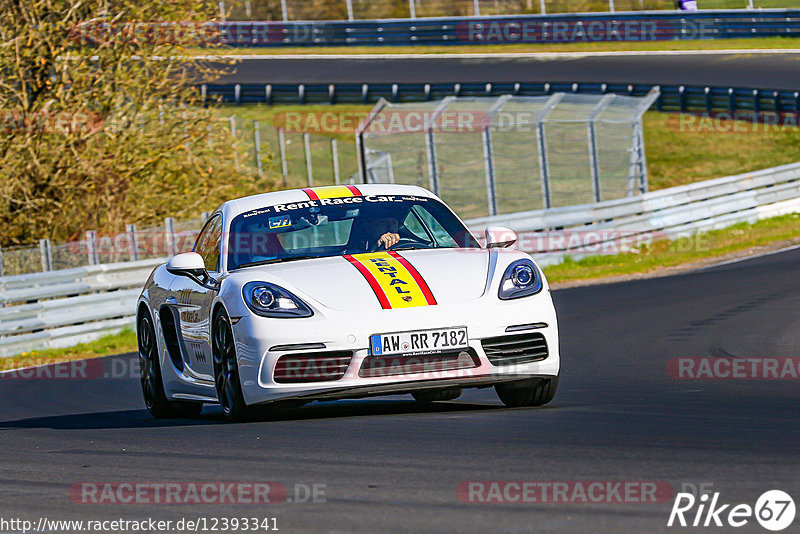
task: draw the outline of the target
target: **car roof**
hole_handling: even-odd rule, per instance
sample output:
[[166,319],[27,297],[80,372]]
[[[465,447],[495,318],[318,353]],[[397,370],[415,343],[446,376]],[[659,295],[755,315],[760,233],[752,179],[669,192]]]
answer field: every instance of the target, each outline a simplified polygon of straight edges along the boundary
[[225,202],[217,211],[221,211],[227,221],[240,214],[257,209],[275,205],[313,200],[317,198],[330,198],[377,195],[412,195],[431,198],[437,198],[426,189],[415,185],[381,184],[359,184],[355,185],[325,186],[278,191],[249,196]]

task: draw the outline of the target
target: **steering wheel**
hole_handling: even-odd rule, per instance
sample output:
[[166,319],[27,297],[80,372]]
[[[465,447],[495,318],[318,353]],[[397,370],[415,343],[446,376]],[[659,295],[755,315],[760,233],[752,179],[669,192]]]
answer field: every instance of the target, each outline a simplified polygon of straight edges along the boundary
[[[430,244],[423,241],[411,238],[401,237],[398,242],[391,246],[385,250],[392,250],[396,248],[415,247],[426,248],[430,248]],[[378,246],[377,251],[384,247]]]

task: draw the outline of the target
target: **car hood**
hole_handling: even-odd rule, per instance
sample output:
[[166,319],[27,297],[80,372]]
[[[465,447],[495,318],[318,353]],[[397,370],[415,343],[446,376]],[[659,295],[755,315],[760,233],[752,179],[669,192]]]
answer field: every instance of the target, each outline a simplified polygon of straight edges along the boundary
[[[252,268],[247,271],[262,271],[269,274],[268,280],[300,293],[326,307],[343,311],[366,311],[383,309],[378,292],[395,289],[389,285],[389,279],[375,279],[370,284],[369,275],[357,264],[361,261],[369,261],[368,255],[357,255],[352,257],[341,256],[297,261]],[[406,262],[410,272],[417,271],[420,280],[417,284],[428,288],[436,304],[453,304],[471,301],[481,297],[485,289],[489,259],[488,251],[480,249],[435,249],[425,250],[402,251],[396,254],[401,262]]]

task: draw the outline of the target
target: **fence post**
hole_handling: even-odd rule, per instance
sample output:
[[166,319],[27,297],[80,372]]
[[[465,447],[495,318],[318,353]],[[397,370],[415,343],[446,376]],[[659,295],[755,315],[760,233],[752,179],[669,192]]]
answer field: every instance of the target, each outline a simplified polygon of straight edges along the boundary
[[341,183],[340,174],[338,152],[338,145],[336,139],[332,139],[331,142],[332,157],[332,161],[334,177],[335,184],[338,185]]
[[348,17],[349,22],[350,21],[354,21],[352,0],[346,0],[346,5]]
[[286,187],[287,182],[288,168],[286,157],[286,145],[284,129],[282,128],[278,128],[279,140],[279,144],[281,163],[282,175],[283,181],[282,186]]
[[748,0],[748,9],[754,9],[754,4],[753,0]]
[[480,16],[480,9],[479,0],[473,0],[473,6],[474,16]]
[[429,179],[430,190],[439,197],[440,192],[439,189],[439,181],[437,161],[433,129],[432,127],[427,130],[425,135],[426,143],[426,150],[428,163]]
[[594,202],[601,202],[601,194],[599,178],[599,166],[598,149],[595,124],[599,116],[610,104],[617,97],[613,94],[606,94],[601,99],[589,115],[587,119],[587,130],[592,186]]
[[540,0],[540,10],[542,15],[545,15],[546,13],[546,0]]
[[52,256],[50,248],[50,243],[49,239],[40,239],[39,246],[41,258],[42,272],[48,272],[52,270]]
[[170,217],[165,219],[165,238],[168,256],[173,256],[177,254],[177,250],[175,238],[175,232],[174,219]]
[[221,20],[224,22],[226,21],[226,9],[224,0],[220,0],[218,3],[220,15]]
[[594,203],[595,202],[601,202],[601,196],[599,178],[599,171],[598,152],[596,138],[595,121],[590,118],[587,122],[588,143],[589,147],[590,168]]
[[540,172],[542,184],[543,204],[544,208],[548,209],[552,207],[552,197],[550,184],[549,165],[549,160],[547,152],[547,147],[545,127],[544,121],[546,117],[558,104],[565,94],[562,93],[554,93],[549,99],[536,118],[537,129],[536,130]]
[[286,0],[281,0],[281,4],[282,20],[285,22],[289,21],[288,20],[288,12],[287,7]]
[[263,176],[262,167],[261,145],[260,134],[260,129],[258,121],[253,121],[254,136],[255,152],[256,164],[259,177]]
[[639,191],[643,194],[648,192],[649,188],[649,182],[647,170],[647,166],[644,140],[644,136],[641,119],[640,117],[635,126],[635,147],[638,155],[639,175]]
[[486,126],[483,130],[482,134],[486,184],[487,190],[487,196],[489,215],[494,216],[498,214],[496,191],[496,186],[492,139],[490,126]]
[[615,11],[615,7],[614,0],[609,0],[609,11],[613,13]]
[[2,248],[0,248],[0,277],[3,277],[4,275],[4,266],[3,261]]
[[229,118],[229,122],[231,134],[233,138],[232,146],[234,153],[234,160],[235,168],[238,172],[239,168],[238,154],[236,138],[237,134],[235,116],[231,115]]
[[306,165],[308,183],[309,187],[313,187],[314,183],[311,155],[310,142],[310,136],[306,131],[303,135],[304,146]]
[[416,0],[408,0],[409,2],[410,18],[415,19],[416,17]]
[[136,234],[136,224],[126,224],[126,232],[128,235],[129,251],[130,261],[139,261],[138,244],[138,240]]
[[89,265],[95,265],[99,264],[99,257],[97,247],[97,237],[96,232],[91,230],[86,232],[86,236],[88,257]]

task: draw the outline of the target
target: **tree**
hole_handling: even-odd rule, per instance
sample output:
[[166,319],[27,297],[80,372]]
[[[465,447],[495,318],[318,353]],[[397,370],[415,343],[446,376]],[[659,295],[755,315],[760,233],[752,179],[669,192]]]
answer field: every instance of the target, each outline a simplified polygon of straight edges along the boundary
[[186,55],[186,47],[213,44],[218,40],[213,27],[201,23],[214,19],[216,3],[189,0],[0,0],[0,231],[0,245],[26,243],[45,237],[60,240],[77,237],[85,230],[117,231],[124,222],[147,222],[168,216],[195,216],[231,195],[228,179],[234,172],[230,133],[214,120],[211,110],[203,107],[195,86],[199,78],[207,79],[214,73],[211,66]]

